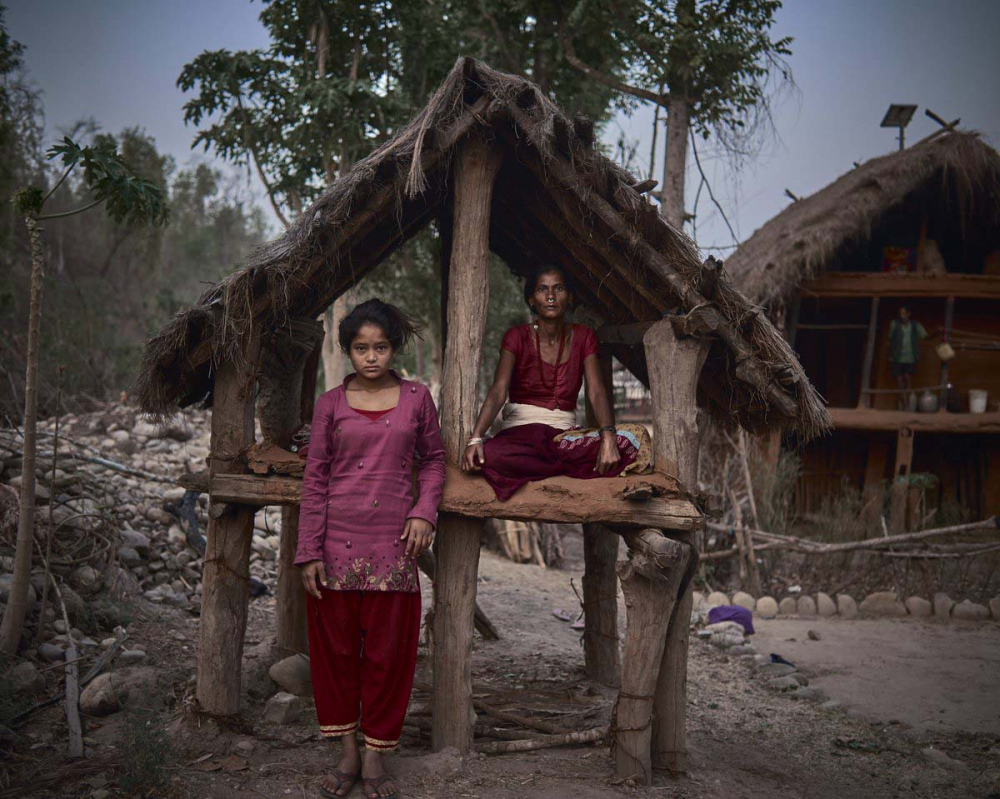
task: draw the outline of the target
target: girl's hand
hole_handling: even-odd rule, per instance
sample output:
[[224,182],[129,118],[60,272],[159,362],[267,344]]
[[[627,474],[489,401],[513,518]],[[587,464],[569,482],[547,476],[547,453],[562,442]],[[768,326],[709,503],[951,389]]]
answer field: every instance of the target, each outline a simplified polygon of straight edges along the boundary
[[475,444],[467,446],[461,465],[463,471],[479,471],[485,462],[484,448],[482,444]]
[[408,518],[400,540],[406,540],[405,555],[417,557],[429,548],[433,540],[434,534],[434,527],[426,520],[419,518]]
[[596,463],[595,470],[602,475],[614,469],[618,464],[620,460],[620,454],[617,445],[617,436],[610,432],[602,433],[601,444]]
[[327,582],[325,573],[324,562],[321,560],[313,560],[303,565],[300,569],[303,583],[307,593],[317,599],[322,599],[320,585],[326,588]]

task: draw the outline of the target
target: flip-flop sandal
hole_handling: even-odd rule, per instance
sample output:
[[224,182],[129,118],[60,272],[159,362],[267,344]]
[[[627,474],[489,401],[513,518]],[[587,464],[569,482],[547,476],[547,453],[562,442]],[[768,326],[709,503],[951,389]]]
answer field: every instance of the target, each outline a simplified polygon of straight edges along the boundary
[[571,622],[573,618],[570,613],[564,610],[560,609],[552,610],[552,615],[561,621],[566,622]]
[[384,796],[378,793],[383,785],[388,781],[395,779],[390,774],[383,774],[378,777],[372,778],[363,778],[362,782],[366,795],[370,799],[372,795],[373,790],[379,799],[397,799],[401,796],[398,790]]
[[585,630],[585,621],[583,616],[575,621],[571,625],[571,629],[576,630]]
[[[319,790],[324,799],[342,799],[350,795],[361,776],[361,771],[351,774],[334,768],[330,776],[338,782],[332,792],[321,785]],[[337,793],[346,787],[346,793]]]

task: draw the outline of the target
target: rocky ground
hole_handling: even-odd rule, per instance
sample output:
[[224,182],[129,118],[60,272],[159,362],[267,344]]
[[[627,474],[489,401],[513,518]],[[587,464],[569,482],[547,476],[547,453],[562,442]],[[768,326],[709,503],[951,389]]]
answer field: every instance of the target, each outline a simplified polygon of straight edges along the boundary
[[[0,719],[7,718],[60,690],[64,650],[71,634],[83,652],[79,670],[84,674],[110,649],[114,654],[82,697],[86,759],[71,764],[64,759],[67,734],[64,710],[57,704],[35,711],[26,722],[1,729],[0,799],[10,796],[312,797],[336,751],[316,735],[307,686],[295,685],[295,669],[273,681],[273,596],[270,590],[252,601],[244,665],[244,715],[237,721],[212,720],[193,711],[201,563],[197,537],[167,508],[183,497],[171,480],[184,471],[201,470],[207,453],[207,414],[194,412],[164,430],[147,425],[122,406],[65,420],[61,451],[114,460],[135,473],[126,474],[84,461],[64,463],[40,508],[53,498],[65,546],[53,549],[53,571],[59,575],[72,625],[67,631],[53,610],[37,644],[37,603],[24,650],[0,685]],[[592,796],[781,797],[1000,796],[1000,730],[971,713],[965,725],[961,709],[948,716],[949,725],[923,726],[885,704],[876,707],[851,685],[894,681],[894,670],[909,668],[907,690],[921,694],[949,695],[941,670],[925,667],[960,653],[950,676],[975,686],[961,700],[997,695],[998,625],[911,620],[883,622],[896,648],[890,660],[846,657],[853,621],[807,620],[806,635],[790,620],[760,621],[755,643],[737,643],[737,636],[692,637],[689,683],[691,775],[676,780],[661,774],[651,789],[610,780],[608,748],[604,743],[497,756],[429,752],[427,693],[415,691],[403,745],[392,763],[409,796],[588,798]],[[514,712],[557,713],[587,728],[609,723],[614,693],[583,680],[579,633],[553,615],[557,609],[577,613],[582,564],[579,538],[566,539],[567,570],[518,565],[484,551],[479,586],[480,604],[502,634],[499,642],[476,641],[473,664],[476,693]],[[273,588],[279,514],[261,512],[255,530],[253,572],[266,589]],[[4,483],[16,482],[16,442],[0,438]],[[918,637],[925,649],[925,661],[908,660],[902,642]],[[796,665],[779,676],[768,655],[778,652]],[[429,683],[427,649],[421,646],[417,685]],[[864,649],[879,646],[879,636],[864,635]],[[897,690],[892,701],[904,706],[907,692]],[[44,574],[37,573],[32,586],[40,595]],[[207,521],[203,503],[197,509],[201,529]]]

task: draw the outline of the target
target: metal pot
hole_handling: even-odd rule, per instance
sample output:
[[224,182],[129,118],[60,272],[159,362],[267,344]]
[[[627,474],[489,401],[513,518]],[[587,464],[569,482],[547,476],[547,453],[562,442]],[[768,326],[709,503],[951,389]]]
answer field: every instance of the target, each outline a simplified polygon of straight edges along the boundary
[[919,401],[919,411],[923,413],[933,413],[937,411],[939,407],[939,400],[937,395],[929,390],[925,390],[920,396]]

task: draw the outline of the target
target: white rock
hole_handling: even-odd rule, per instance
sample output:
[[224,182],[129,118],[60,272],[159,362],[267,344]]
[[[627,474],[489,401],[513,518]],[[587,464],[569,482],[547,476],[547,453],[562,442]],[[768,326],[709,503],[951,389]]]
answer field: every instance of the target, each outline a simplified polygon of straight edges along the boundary
[[[14,578],[14,574],[2,574],[0,577],[0,601],[7,603]],[[29,604],[33,604],[37,600],[37,595],[34,588],[29,581],[28,588],[28,598]]]
[[303,707],[303,699],[293,694],[285,692],[279,692],[269,699],[265,707],[264,717],[267,721],[283,725],[292,723],[300,713]]
[[933,612],[933,607],[931,602],[921,597],[915,596],[910,596],[905,602],[905,607],[910,615],[916,617],[930,617]]
[[756,604],[755,598],[751,595],[742,591],[738,591],[733,595],[732,604],[736,606],[742,607],[752,612],[755,608]]
[[778,604],[774,598],[769,596],[765,596],[757,600],[755,609],[758,616],[764,619],[772,619],[778,614]]
[[144,661],[147,657],[146,652],[138,649],[131,649],[121,652],[118,656],[118,661],[120,665],[132,665]]
[[80,708],[85,714],[96,716],[105,716],[120,710],[124,702],[127,698],[128,692],[123,682],[115,673],[106,672],[99,675],[83,689],[80,698]]
[[304,656],[296,654],[286,658],[272,665],[269,670],[269,675],[271,679],[287,692],[299,696],[308,696],[313,694],[309,661]]
[[838,594],[836,599],[837,603],[837,610],[839,615],[846,620],[854,619],[858,613],[858,607],[854,598],[847,594]]
[[797,603],[797,611],[800,616],[809,617],[814,617],[817,613],[816,603],[811,596],[805,595],[798,598]]
[[972,602],[968,598],[955,606],[952,612],[953,618],[957,619],[978,621],[988,619],[990,615],[989,609],[984,605]]
[[948,756],[945,752],[932,748],[920,750],[925,759],[934,764],[953,771],[965,773],[969,771],[969,767],[965,764]]
[[11,668],[5,676],[9,682],[10,688],[15,694],[35,694],[45,690],[45,678],[31,662],[24,661]]
[[797,611],[797,603],[795,597],[785,597],[780,602],[778,612],[781,615],[794,615]]
[[859,608],[861,613],[873,616],[884,617],[900,617],[908,615],[906,608],[893,591],[884,591],[871,593],[863,600]]
[[818,615],[822,617],[829,617],[837,614],[837,607],[833,599],[827,593],[819,592],[816,596],[816,605]]
[[71,574],[71,579],[75,586],[85,593],[93,593],[100,589],[101,581],[100,574],[92,567],[88,565],[81,565]]
[[942,592],[934,593],[933,606],[934,616],[939,619],[946,620],[950,619],[955,603],[948,595]]
[[713,591],[708,596],[705,604],[708,609],[724,605],[729,605],[730,603],[726,594],[717,591]]

